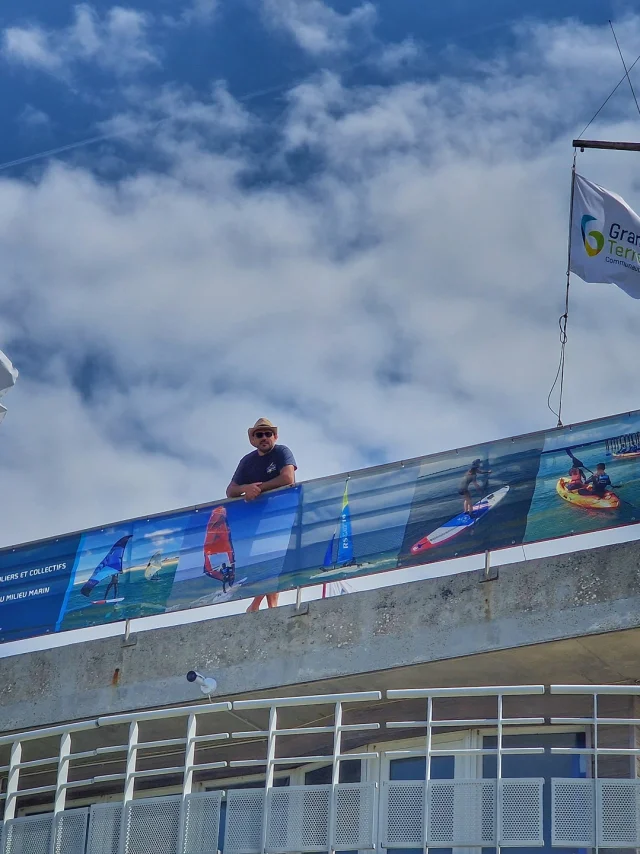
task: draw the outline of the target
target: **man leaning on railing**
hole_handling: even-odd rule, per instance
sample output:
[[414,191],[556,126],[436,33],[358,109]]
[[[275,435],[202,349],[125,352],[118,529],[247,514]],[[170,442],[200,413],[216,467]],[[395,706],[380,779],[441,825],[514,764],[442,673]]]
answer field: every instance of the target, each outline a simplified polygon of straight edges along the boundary
[[[294,484],[297,466],[291,450],[286,446],[277,444],[278,428],[265,418],[260,418],[248,431],[249,440],[255,449],[241,459],[225,493],[228,498],[244,497],[246,501],[254,500],[267,491]],[[278,593],[266,594],[268,607],[276,607],[278,600]],[[255,597],[247,611],[257,611],[264,596]]]

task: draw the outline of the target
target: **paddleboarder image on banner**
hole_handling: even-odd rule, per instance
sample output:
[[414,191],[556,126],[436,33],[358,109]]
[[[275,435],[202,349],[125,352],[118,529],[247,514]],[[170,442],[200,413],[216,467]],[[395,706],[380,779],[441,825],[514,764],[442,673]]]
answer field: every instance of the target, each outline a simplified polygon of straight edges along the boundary
[[[481,459],[476,459],[464,475],[459,488],[459,493],[463,498],[463,512],[473,517],[474,508],[470,490],[471,485],[477,489],[479,493],[483,491],[477,479],[478,475],[490,475],[491,469],[481,470]],[[488,481],[488,477],[484,488],[486,489]]]

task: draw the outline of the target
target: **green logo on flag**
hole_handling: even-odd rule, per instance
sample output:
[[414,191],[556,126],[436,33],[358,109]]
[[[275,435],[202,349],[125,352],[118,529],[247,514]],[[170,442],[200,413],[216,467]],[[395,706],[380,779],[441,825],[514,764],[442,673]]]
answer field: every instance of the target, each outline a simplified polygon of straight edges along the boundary
[[[599,231],[593,230],[586,233],[586,227],[590,221],[596,221],[595,217],[586,214],[582,216],[581,225],[581,232],[586,252],[591,257],[593,257],[600,253],[604,246],[604,235]],[[588,237],[592,238],[595,242],[595,247],[588,242]]]

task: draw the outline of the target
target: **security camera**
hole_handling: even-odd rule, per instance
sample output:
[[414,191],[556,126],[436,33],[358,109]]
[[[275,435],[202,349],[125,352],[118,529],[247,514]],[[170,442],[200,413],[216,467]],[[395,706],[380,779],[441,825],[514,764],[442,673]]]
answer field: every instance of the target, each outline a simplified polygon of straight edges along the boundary
[[212,677],[206,677],[194,670],[190,670],[186,676],[188,682],[194,683],[200,686],[200,689],[203,694],[209,696],[215,692],[217,688],[217,681]]

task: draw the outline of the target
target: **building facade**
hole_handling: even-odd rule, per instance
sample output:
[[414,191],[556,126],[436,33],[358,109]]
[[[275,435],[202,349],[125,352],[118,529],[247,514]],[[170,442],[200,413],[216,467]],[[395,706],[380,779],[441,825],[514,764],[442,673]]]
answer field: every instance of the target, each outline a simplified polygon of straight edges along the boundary
[[[3,854],[275,854],[346,851],[414,852],[427,848],[441,854],[471,854],[471,849],[563,850],[640,848],[639,728],[640,547],[633,543],[500,567],[490,578],[477,572],[383,588],[322,601],[87,642],[2,659],[0,759]],[[216,679],[217,692],[207,697],[185,676],[192,668]]]

